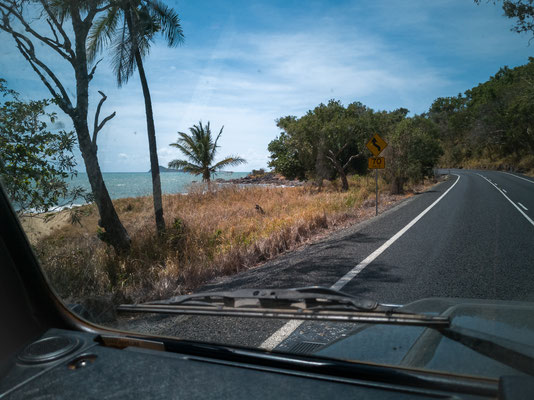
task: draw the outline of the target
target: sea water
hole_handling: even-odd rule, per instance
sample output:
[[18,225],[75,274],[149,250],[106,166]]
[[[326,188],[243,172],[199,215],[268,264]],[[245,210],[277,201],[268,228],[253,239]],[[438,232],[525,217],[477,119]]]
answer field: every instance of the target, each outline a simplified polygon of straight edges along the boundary
[[[111,198],[114,199],[152,195],[152,184],[151,173],[145,172],[119,173],[107,173],[103,172],[103,178]],[[180,172],[161,172],[160,175],[162,190],[163,194],[187,193],[188,188],[192,183],[201,181],[201,176],[196,176],[188,173]],[[68,181],[70,187],[82,187],[87,193],[91,193],[91,188],[86,173],[77,173],[79,174]],[[240,178],[248,175],[248,172],[218,172],[212,176],[212,180],[219,179],[227,180]],[[73,205],[84,204],[84,199],[77,199]]]

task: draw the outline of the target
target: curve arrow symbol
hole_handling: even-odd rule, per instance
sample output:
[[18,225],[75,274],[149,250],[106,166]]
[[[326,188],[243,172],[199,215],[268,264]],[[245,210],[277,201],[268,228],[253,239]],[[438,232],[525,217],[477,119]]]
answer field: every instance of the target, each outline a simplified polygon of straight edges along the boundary
[[381,151],[381,147],[377,144],[376,138],[373,138],[372,140],[372,144],[377,148],[379,152]]

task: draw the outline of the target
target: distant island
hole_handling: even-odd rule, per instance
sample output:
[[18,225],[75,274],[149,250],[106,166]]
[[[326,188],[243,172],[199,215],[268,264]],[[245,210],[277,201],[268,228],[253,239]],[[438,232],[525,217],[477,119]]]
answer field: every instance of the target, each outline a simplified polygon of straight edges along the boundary
[[[183,170],[179,169],[167,168],[160,165],[159,167],[159,171],[162,172],[183,172]],[[151,169],[147,172],[150,173],[151,173]]]

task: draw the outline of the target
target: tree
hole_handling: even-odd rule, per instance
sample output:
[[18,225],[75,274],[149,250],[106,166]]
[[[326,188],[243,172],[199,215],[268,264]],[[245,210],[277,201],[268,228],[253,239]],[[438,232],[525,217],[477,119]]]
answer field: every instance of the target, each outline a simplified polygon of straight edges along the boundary
[[176,143],[171,143],[170,146],[177,148],[184,154],[189,161],[177,159],[168,163],[169,168],[181,168],[185,172],[191,173],[197,175],[201,175],[204,182],[210,183],[211,174],[225,167],[239,165],[247,162],[243,158],[236,156],[229,156],[214,164],[216,152],[218,147],[217,143],[223,131],[224,125],[214,141],[210,129],[210,121],[204,127],[200,121],[199,124],[189,128],[191,134],[178,132],[179,138]]
[[289,116],[277,120],[277,124],[284,132],[268,145],[272,160],[269,164],[282,173],[282,169],[288,169],[303,175],[302,170],[315,177],[319,186],[324,178],[332,179],[339,175],[342,183],[342,190],[348,190],[347,172],[354,167],[355,160],[360,156],[363,145],[363,139],[368,129],[369,117],[372,111],[360,103],[354,103],[345,108],[339,101],[331,100],[327,105],[321,104],[300,118]]
[[[511,30],[520,33],[531,33],[532,35],[529,42],[534,38],[534,0],[502,0],[502,7],[505,16],[511,19],[516,19],[515,24]],[[480,4],[482,0],[474,0],[476,4]],[[494,5],[497,1],[493,1]]]
[[149,53],[150,44],[157,32],[163,34],[168,45],[172,47],[183,41],[183,33],[177,13],[159,1],[153,0],[122,0],[110,2],[111,6],[103,16],[97,20],[90,33],[88,42],[89,60],[93,61],[97,53],[112,44],[112,63],[119,87],[127,82],[133,73],[136,65],[140,79],[144,97],[153,191],[153,198],[156,226],[159,234],[163,233],[165,226],[163,214],[161,186],[154,120],[151,98],[142,58]]
[[292,180],[295,179],[304,180],[306,171],[299,159],[298,151],[290,143],[288,135],[283,131],[278,137],[271,141],[268,145],[268,150],[271,154],[270,156],[271,160],[268,164],[269,167],[274,168],[275,171],[283,175],[288,179]]
[[437,135],[444,150],[444,154],[440,162],[443,167],[456,167],[461,166],[465,158],[470,156],[471,146],[466,146],[465,142],[470,135],[472,128],[473,121],[467,105],[468,105],[469,98],[460,93],[457,96],[437,98],[432,104],[426,116],[434,123],[437,130]]
[[[92,136],[89,129],[88,118],[89,83],[93,79],[98,62],[89,70],[87,58],[87,38],[94,19],[100,13],[108,10],[111,6],[103,1],[59,0],[0,0],[0,29],[11,35],[18,50],[49,91],[58,107],[72,119],[94,198],[100,215],[99,225],[105,230],[99,237],[111,245],[119,252],[129,251],[130,239],[116,212],[103,179],[97,156],[97,136],[107,122],[114,117],[115,113],[109,115],[100,122],[99,117],[101,109],[106,97],[103,93],[95,114]],[[57,55],[72,67],[75,79],[75,103],[73,103],[68,87],[38,53],[41,46]],[[48,25],[50,33],[38,32],[29,22],[37,19],[44,20]],[[65,21],[70,21],[72,25],[72,37],[69,36],[70,30]]]
[[339,176],[342,184],[342,191],[347,191],[349,188],[346,171],[354,158],[360,156],[360,149],[358,145],[358,126],[353,115],[349,115],[347,111],[339,101],[330,100],[327,105],[321,104],[308,114],[302,119],[304,123],[310,123],[314,131],[318,132],[319,140],[319,150],[318,154],[325,159]]
[[44,100],[23,102],[19,98],[18,93],[8,89],[5,84],[6,80],[0,79],[0,92],[4,97],[8,96],[13,99],[3,102],[0,106],[0,173],[8,195],[16,208],[19,214],[30,212],[47,212],[61,202],[65,204],[72,203],[76,198],[85,197],[82,188],[70,188],[66,180],[76,175],[76,165],[72,151],[75,144],[74,132],[67,132],[63,130],[56,132],[49,132],[46,120],[53,124],[56,120],[56,113],[46,113],[46,107],[50,105],[52,101]]
[[398,194],[403,192],[405,183],[409,181],[418,181],[428,176],[431,176],[434,167],[443,153],[442,149],[435,135],[436,128],[433,126],[433,122],[426,118],[421,116],[403,119],[396,125],[394,130],[388,137],[388,148],[386,148],[385,153],[388,160],[388,165],[386,171],[386,178],[390,182],[392,194]]
[[439,98],[433,103],[428,113],[428,118],[434,122],[438,130],[438,136],[445,153],[440,163],[450,166],[461,166],[465,163],[473,163],[492,168],[518,168],[527,169],[532,168],[534,149],[534,58],[530,58],[528,64],[513,68],[503,67],[487,81],[480,84],[455,97]]

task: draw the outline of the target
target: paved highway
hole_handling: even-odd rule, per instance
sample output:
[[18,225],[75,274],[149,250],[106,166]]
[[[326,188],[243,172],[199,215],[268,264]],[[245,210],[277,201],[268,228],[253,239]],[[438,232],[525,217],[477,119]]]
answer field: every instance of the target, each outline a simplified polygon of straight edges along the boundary
[[[314,285],[330,286],[352,294],[374,299],[382,303],[403,304],[422,298],[435,297],[453,297],[534,301],[534,179],[519,175],[493,171],[451,170],[449,179],[426,192],[410,198],[375,218],[336,233],[322,241],[286,254],[262,266],[205,286],[202,290],[226,290],[249,287],[292,287]],[[193,339],[280,349],[291,347],[292,339],[325,342],[353,328],[353,325],[336,324],[334,328],[321,323],[254,319],[241,321],[231,318],[175,317],[154,316],[152,322],[144,321],[149,325],[159,321],[158,333]]]

